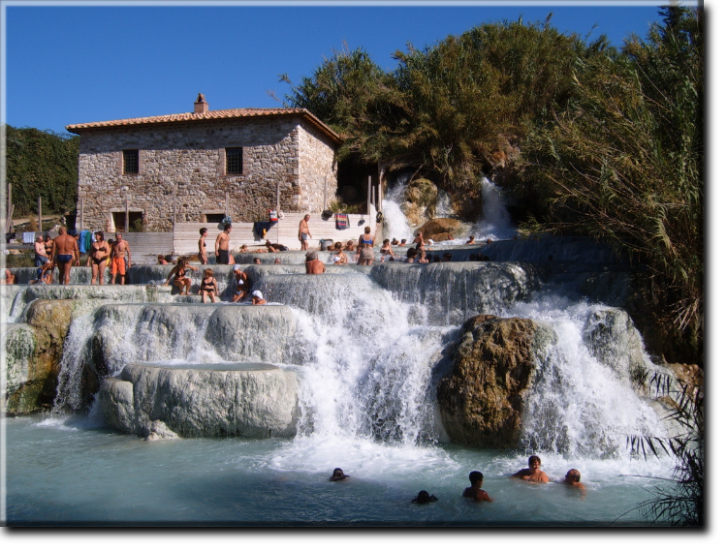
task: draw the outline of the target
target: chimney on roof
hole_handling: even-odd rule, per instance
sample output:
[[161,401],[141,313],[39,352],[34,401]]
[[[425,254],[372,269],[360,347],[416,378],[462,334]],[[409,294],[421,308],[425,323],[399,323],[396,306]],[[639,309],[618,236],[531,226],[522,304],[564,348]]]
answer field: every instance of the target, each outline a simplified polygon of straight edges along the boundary
[[194,113],[205,113],[209,111],[209,106],[205,99],[205,94],[199,93],[197,100],[194,104]]

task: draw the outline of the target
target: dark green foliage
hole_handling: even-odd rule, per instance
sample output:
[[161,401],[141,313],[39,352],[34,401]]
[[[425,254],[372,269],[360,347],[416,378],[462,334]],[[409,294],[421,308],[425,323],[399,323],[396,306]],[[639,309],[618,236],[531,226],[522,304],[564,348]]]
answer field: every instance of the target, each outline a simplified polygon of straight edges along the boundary
[[654,26],[647,42],[635,39],[627,44],[621,56],[611,58],[602,56],[580,61],[574,96],[554,120],[533,130],[523,150],[527,161],[525,182],[520,188],[522,194],[533,194],[542,205],[539,210],[546,213],[533,228],[590,235],[611,244],[643,265],[649,282],[648,292],[656,324],[664,321],[661,338],[670,339],[688,335],[690,360],[701,363],[703,282],[703,53],[698,12],[677,10],[680,15],[667,18],[671,26]]
[[12,186],[12,202],[15,206],[14,216],[37,213],[37,199],[41,196],[43,212],[52,213],[62,213],[75,210],[77,194],[79,141],[77,136],[63,135],[31,128],[16,128],[4,124],[7,142],[7,180]]
[[705,426],[705,409],[704,398],[700,388],[687,385],[679,381],[675,382],[669,377],[663,374],[654,374],[651,381],[651,388],[656,399],[667,401],[672,411],[665,420],[675,424],[678,430],[678,434],[665,438],[642,436],[632,436],[627,439],[633,455],[643,457],[667,455],[676,459],[676,464],[672,480],[654,484],[651,491],[654,495],[653,499],[640,505],[642,512],[653,519],[653,523],[666,522],[674,526],[704,527],[705,523],[704,498],[705,456],[704,444]]

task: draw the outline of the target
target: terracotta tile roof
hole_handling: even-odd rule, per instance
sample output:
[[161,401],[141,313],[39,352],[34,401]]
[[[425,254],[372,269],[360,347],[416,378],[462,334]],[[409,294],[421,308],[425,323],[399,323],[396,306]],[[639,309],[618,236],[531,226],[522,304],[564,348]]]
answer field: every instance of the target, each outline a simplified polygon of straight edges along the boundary
[[306,109],[298,108],[242,108],[240,109],[233,109],[209,111],[202,113],[189,112],[185,113],[117,120],[76,124],[65,126],[68,131],[78,134],[83,131],[101,128],[123,127],[167,123],[176,123],[222,119],[234,119],[260,117],[282,117],[294,115],[301,117],[338,143],[342,143],[341,137]]

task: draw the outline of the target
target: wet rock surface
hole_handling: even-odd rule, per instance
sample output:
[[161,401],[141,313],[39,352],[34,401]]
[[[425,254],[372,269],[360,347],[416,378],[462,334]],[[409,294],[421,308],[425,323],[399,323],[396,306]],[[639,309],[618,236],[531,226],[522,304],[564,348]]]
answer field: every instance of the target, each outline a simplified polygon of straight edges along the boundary
[[481,315],[470,319],[463,325],[461,338],[449,348],[448,353],[451,360],[451,370],[438,384],[437,397],[440,408],[442,422],[452,442],[469,446],[487,448],[515,448],[520,438],[524,400],[530,388],[535,368],[535,356],[533,346],[539,327],[531,320],[516,318],[504,319],[487,315]]
[[98,397],[106,422],[121,431],[141,435],[149,440],[172,438],[177,435],[187,437],[237,436],[256,438],[294,436],[298,416],[297,397],[298,386],[295,374],[272,365],[253,364],[248,370],[244,364],[220,364],[207,369],[196,369],[192,366],[165,367],[151,364],[136,363],[127,365],[118,377],[109,377],[103,381]]

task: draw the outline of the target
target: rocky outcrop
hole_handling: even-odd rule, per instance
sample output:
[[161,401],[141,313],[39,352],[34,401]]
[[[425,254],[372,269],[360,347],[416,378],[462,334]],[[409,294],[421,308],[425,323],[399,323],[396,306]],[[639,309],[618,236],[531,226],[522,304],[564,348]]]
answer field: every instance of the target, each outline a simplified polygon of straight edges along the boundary
[[469,320],[464,324],[461,338],[451,345],[447,352],[453,365],[450,373],[444,376],[438,385],[437,394],[442,422],[452,442],[474,447],[495,448],[515,447],[519,440],[522,421],[523,402],[529,390],[535,367],[535,357],[533,345],[539,331],[537,325],[531,320],[516,318],[503,319],[487,315],[480,315]]
[[627,312],[618,308],[602,307],[592,312],[587,319],[583,335],[583,340],[594,357],[603,364],[612,368],[619,377],[630,382],[634,388],[641,388],[647,375],[648,365],[641,337]]
[[435,241],[441,241],[449,239],[449,234],[453,237],[460,237],[466,230],[463,225],[459,220],[448,218],[436,218],[429,220],[415,231],[421,231],[425,240],[432,239]]
[[11,324],[5,338],[7,387],[6,392],[6,411],[10,414],[27,414],[51,407],[55,396],[64,344],[73,316],[73,300],[37,300],[29,306],[27,314],[28,324]]
[[137,363],[125,367],[118,378],[110,376],[104,380],[97,398],[106,422],[121,431],[141,435],[151,440],[179,436],[192,437],[237,436],[257,438],[294,436],[298,416],[297,395],[298,388],[296,374],[269,364],[221,364],[184,367]]

